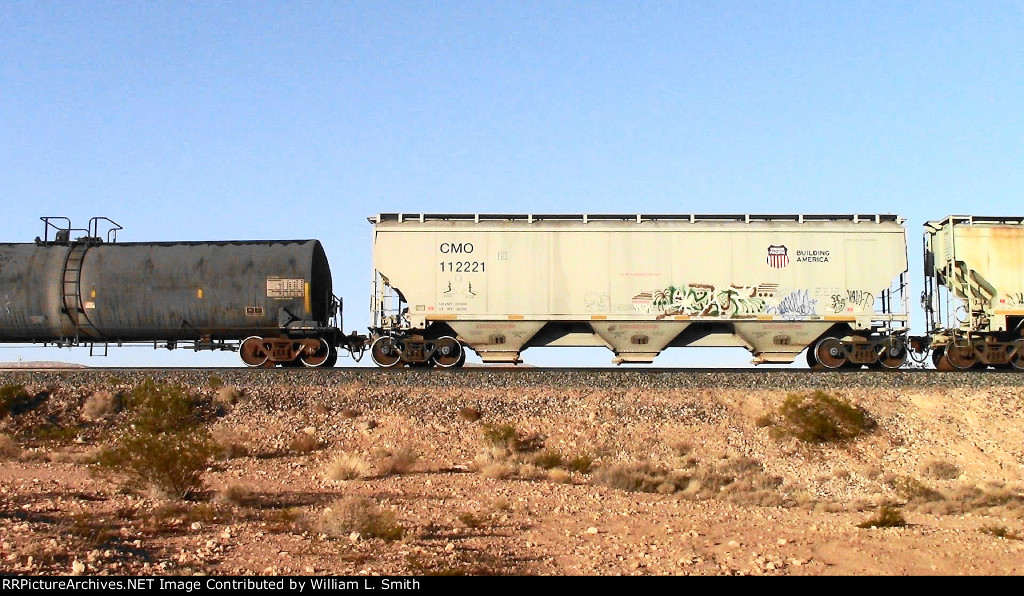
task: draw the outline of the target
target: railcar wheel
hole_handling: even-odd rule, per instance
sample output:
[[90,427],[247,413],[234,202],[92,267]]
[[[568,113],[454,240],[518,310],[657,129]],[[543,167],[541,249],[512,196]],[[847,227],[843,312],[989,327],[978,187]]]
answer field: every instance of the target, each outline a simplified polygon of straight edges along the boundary
[[1020,370],[1024,370],[1024,340],[1018,340],[1014,342],[1015,349],[1014,352],[1010,357],[1010,365],[1015,369]]
[[946,351],[946,358],[951,366],[955,369],[962,370],[968,370],[978,365],[979,363],[976,352],[969,346],[962,346],[948,345]]
[[307,353],[305,349],[300,355],[299,359],[304,366],[308,368],[315,368],[323,366],[329,360],[331,352],[331,347],[325,339],[319,338],[319,347],[311,354]]
[[908,353],[904,341],[897,339],[892,339],[886,342],[884,351],[879,356],[879,362],[882,367],[889,369],[899,369],[906,361]]
[[434,346],[435,350],[432,359],[440,368],[448,368],[457,366],[463,357],[461,344],[455,338],[446,336],[434,341]]
[[932,362],[936,369],[942,371],[948,371],[955,370],[946,356],[946,346],[941,346],[936,348],[932,352]]
[[393,367],[397,365],[401,362],[401,351],[393,338],[386,336],[382,336],[373,341],[370,349],[371,353],[371,357],[376,364],[381,367]]
[[327,360],[323,365],[323,367],[328,368],[332,368],[336,366],[339,355],[337,349],[333,347],[331,347],[329,356]]
[[843,345],[841,341],[834,337],[826,337],[817,343],[814,349],[814,355],[816,362],[825,368],[833,370],[841,368],[847,363],[846,353]]
[[262,346],[263,338],[256,336],[251,336],[242,341],[239,347],[239,354],[244,364],[249,367],[265,367],[269,359],[269,354]]

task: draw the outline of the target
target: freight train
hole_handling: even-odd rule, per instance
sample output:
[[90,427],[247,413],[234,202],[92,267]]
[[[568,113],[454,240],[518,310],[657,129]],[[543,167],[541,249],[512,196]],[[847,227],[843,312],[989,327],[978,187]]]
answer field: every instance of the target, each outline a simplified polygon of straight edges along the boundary
[[905,222],[898,215],[510,214],[384,214],[372,216],[374,276],[369,333],[344,332],[327,256],[319,240],[175,242],[117,242],[117,223],[99,216],[80,229],[64,217],[43,217],[44,234],[31,243],[0,244],[0,342],[87,346],[93,352],[128,343],[150,343],[158,347],[237,351],[247,367],[330,367],[344,351],[357,360],[367,351],[379,367],[460,367],[470,349],[486,363],[520,363],[523,350],[540,346],[603,346],[614,352],[616,363],[650,363],[666,348],[681,346],[740,346],[750,351],[756,363],[792,363],[802,352],[813,369],[894,368],[930,357],[937,369],[1024,368],[1024,217],[952,216],[925,224],[922,304],[928,325],[924,335],[910,335],[908,307],[910,293]]

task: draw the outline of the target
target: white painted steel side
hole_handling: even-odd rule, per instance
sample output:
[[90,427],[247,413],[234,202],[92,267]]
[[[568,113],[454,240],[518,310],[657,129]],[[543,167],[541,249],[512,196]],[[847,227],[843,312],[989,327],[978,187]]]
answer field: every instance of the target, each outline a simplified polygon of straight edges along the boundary
[[[374,226],[374,268],[408,303],[405,328],[424,328],[433,321],[444,321],[487,360],[515,360],[523,345],[608,345],[623,361],[649,361],[668,344],[679,345],[681,335],[689,326],[729,322],[729,332],[717,331],[686,344],[745,346],[764,361],[787,362],[837,322],[846,322],[854,329],[906,329],[906,306],[897,299],[879,312],[875,307],[907,269],[905,230],[896,216],[630,215],[485,215],[389,214],[370,219]],[[585,323],[593,332],[576,331],[548,339],[533,337],[547,322]]]

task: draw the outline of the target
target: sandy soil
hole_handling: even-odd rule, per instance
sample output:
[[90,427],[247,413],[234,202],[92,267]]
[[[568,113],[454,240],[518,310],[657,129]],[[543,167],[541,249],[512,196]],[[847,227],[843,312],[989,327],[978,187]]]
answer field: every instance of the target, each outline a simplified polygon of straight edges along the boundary
[[[116,477],[96,475],[95,449],[115,443],[129,413],[106,413],[94,420],[83,415],[93,394],[130,392],[133,381],[97,375],[71,385],[41,377],[27,392],[49,391],[31,411],[3,417],[0,429],[17,444],[0,465],[0,572],[36,574],[291,574],[340,575],[521,574],[566,575],[652,574],[737,575],[937,574],[1008,575],[1024,571],[1024,394],[1017,382],[962,388],[932,383],[897,388],[875,381],[839,384],[828,392],[863,408],[877,424],[875,431],[843,444],[812,445],[778,434],[769,423],[788,394],[809,394],[815,388],[796,380],[783,387],[624,387],[588,377],[573,385],[488,386],[454,378],[427,386],[273,376],[216,389],[193,378],[186,381],[209,413],[205,425],[225,449],[203,474],[203,490],[190,500],[168,499],[149,490],[127,491]],[[860,528],[887,504],[907,522],[903,527]],[[343,519],[357,508],[385,529],[354,531]],[[508,450],[494,436],[503,428],[515,432],[518,450]],[[645,479],[644,491],[628,490],[628,480]],[[355,479],[330,479],[333,464],[335,478],[342,469]]]

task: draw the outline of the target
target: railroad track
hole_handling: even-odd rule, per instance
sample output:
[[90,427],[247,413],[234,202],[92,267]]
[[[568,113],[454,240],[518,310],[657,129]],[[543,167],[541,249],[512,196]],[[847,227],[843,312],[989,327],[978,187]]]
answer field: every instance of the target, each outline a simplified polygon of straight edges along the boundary
[[992,386],[1024,388],[1024,374],[1010,370],[964,371],[940,371],[928,369],[818,371],[808,369],[692,368],[549,368],[475,367],[439,370],[408,368],[385,369],[366,367],[343,367],[328,369],[273,369],[184,367],[180,368],[22,368],[0,369],[0,383],[45,384],[109,384],[131,383],[150,378],[201,387],[218,382],[242,386],[257,385],[333,386],[358,382],[368,386],[404,386],[443,387],[447,386],[496,387],[536,386],[628,388],[743,388],[758,389],[872,387],[880,388],[919,387],[980,388]]

